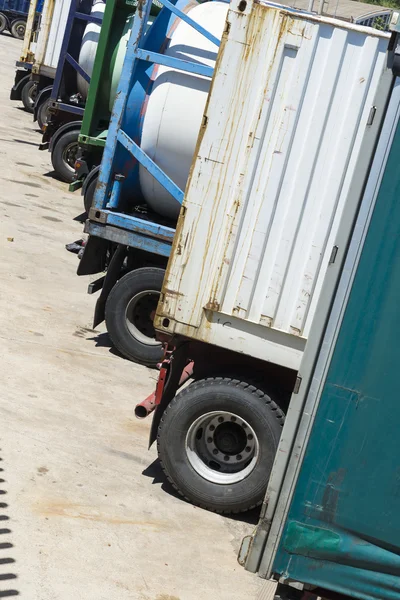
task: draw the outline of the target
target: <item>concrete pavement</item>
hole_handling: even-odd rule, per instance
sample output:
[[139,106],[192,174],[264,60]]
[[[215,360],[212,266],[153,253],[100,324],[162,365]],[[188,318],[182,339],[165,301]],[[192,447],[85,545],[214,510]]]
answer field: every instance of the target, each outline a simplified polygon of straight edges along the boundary
[[77,257],[65,251],[65,244],[81,237],[82,225],[72,219],[82,211],[81,195],[67,192],[67,185],[52,178],[49,153],[37,151],[40,137],[30,115],[21,109],[22,104],[8,100],[22,43],[6,35],[0,35],[0,228],[0,343],[0,456],[1,460],[0,531],[0,598],[19,594],[28,600],[252,600],[262,590],[258,577],[247,573],[235,562],[241,537],[252,530],[256,515],[231,520],[196,508],[178,498],[164,480],[157,462],[155,449],[146,450],[150,420],[136,421],[132,407],[154,389],[156,373],[111,354],[104,328],[90,329],[95,299],[86,294],[88,280],[76,277]]

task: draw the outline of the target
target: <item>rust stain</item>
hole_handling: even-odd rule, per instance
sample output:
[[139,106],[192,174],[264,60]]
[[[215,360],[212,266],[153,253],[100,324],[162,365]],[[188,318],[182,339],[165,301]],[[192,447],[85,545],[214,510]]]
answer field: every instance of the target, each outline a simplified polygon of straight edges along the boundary
[[205,306],[205,309],[213,311],[219,311],[220,309],[220,304],[214,300],[210,300]]
[[179,292],[176,290],[170,289],[166,287],[163,287],[163,291],[162,289],[163,294],[167,294],[171,297],[183,297],[184,295],[183,293]]
[[45,517],[61,517],[69,519],[75,519],[117,525],[127,525],[150,529],[156,531],[168,528],[167,524],[163,521],[151,520],[143,520],[131,519],[121,515],[111,514],[105,513],[102,507],[96,508],[92,506],[88,506],[60,501],[50,502],[39,504],[34,507],[34,511]]

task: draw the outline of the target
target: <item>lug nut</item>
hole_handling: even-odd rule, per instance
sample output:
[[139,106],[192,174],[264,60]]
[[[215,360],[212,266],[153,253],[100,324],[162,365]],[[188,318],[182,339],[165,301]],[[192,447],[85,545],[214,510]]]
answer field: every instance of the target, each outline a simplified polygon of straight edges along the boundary
[[236,421],[236,417],[235,416],[231,416],[231,419],[229,419],[233,422],[235,422]]
[[252,440],[253,439],[253,435],[252,434],[248,434],[247,438],[248,440]]
[[225,458],[224,459],[225,461],[229,461],[229,456],[227,455],[223,457]]
[[208,437],[207,439],[207,443],[212,443],[213,440],[212,437]]
[[218,450],[216,449],[214,449],[213,452],[214,455],[217,455],[218,454]]
[[242,455],[240,454],[239,453],[236,457],[237,460],[242,460]]
[[219,417],[218,418],[218,422],[220,423],[224,422],[224,418],[221,416]]
[[251,447],[250,446],[246,446],[245,450],[246,452],[250,452],[251,451]]
[[211,430],[209,431],[214,431],[215,430],[215,426],[214,425],[210,425],[209,429]]

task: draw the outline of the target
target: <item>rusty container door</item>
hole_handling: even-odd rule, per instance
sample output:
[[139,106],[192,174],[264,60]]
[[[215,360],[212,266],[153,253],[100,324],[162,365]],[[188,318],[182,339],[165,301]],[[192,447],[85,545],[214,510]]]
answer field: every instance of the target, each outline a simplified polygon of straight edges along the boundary
[[[175,238],[175,244],[164,282],[163,299],[158,309],[155,323],[157,328],[221,346],[298,370],[349,187],[354,174],[379,81],[385,66],[388,35],[373,29],[258,2],[232,0],[193,165]],[[386,98],[383,93],[379,101],[385,106]]]

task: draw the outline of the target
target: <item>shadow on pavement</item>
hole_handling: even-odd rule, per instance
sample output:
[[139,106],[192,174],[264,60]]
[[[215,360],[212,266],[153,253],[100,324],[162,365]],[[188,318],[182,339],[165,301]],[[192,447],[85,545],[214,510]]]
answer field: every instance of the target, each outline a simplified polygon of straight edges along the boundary
[[[169,482],[166,477],[161,467],[161,465],[158,459],[155,459],[142,473],[142,475],[153,479],[152,484],[161,484],[161,489],[169,495],[179,499],[183,502],[189,503],[185,498],[181,496]],[[256,525],[258,522],[260,514],[260,506],[259,506],[249,511],[236,514],[223,514],[223,518],[245,523],[251,525]]]
[[0,531],[0,598],[7,598],[19,595],[19,591],[15,587],[15,580],[18,578],[14,571],[15,560],[11,557],[13,545],[10,540],[12,532],[9,526],[9,518],[7,514],[8,504],[3,501],[7,493],[5,489],[6,480],[4,478],[3,458],[0,458]]
[[163,491],[169,495],[179,499],[183,502],[187,502],[175,489],[169,482],[166,477],[163,471],[159,460],[155,459],[146,469],[143,470],[142,475],[153,479],[152,483],[153,485],[160,484]]

